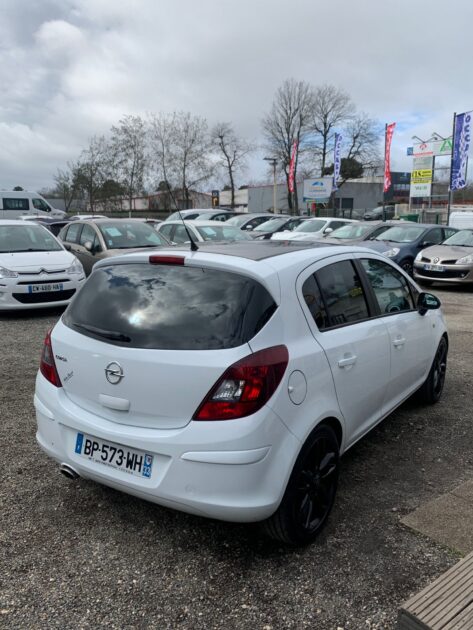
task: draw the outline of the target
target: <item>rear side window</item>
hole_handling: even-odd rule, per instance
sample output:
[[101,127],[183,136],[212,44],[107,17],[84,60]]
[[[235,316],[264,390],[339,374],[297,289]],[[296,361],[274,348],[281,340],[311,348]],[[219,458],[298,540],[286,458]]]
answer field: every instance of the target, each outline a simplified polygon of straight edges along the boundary
[[81,229],[83,227],[80,222],[78,222],[70,225],[65,234],[64,239],[67,242],[73,243],[77,243],[78,239],[78,236]]
[[388,314],[412,310],[416,307],[414,304],[407,281],[401,273],[388,264],[374,259],[362,259],[361,262],[364,268],[376,298],[381,314]]
[[203,350],[233,348],[241,345],[252,339],[270,318],[276,309],[276,304],[266,289],[253,279],[224,271],[192,267],[142,264],[127,264],[104,267],[96,269],[64,315],[63,320],[66,325],[81,333],[116,345],[138,348],[188,350]]
[[3,206],[4,210],[20,210],[25,211],[29,210],[29,200],[26,198],[3,198]]

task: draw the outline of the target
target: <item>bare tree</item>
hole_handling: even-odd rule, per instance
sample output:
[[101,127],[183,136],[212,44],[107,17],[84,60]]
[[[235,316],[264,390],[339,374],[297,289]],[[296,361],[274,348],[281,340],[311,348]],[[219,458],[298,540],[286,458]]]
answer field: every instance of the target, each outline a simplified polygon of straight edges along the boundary
[[160,179],[166,182],[170,191],[181,191],[184,201],[184,205],[187,209],[191,205],[190,193],[191,189],[202,184],[212,176],[214,167],[211,158],[209,133],[206,120],[186,112],[175,112],[171,114],[160,114],[152,116],[150,122],[151,149],[154,163]]
[[74,199],[77,197],[80,187],[80,168],[79,163],[68,162],[66,170],[58,169],[53,178],[55,183],[55,193],[59,195],[63,199],[65,207],[65,211],[68,212]]
[[382,132],[377,122],[365,113],[361,112],[349,120],[343,132],[346,158],[355,160],[361,164],[365,173],[369,171],[373,173],[379,168],[382,163],[380,140],[382,137]]
[[324,85],[315,88],[311,120],[312,142],[313,153],[320,165],[320,172],[322,177],[324,175],[327,161],[327,156],[332,147],[335,131],[346,124],[354,115],[355,111],[355,107],[347,93],[340,89],[330,85]]
[[299,162],[305,151],[304,141],[308,138],[312,116],[314,101],[313,89],[308,83],[291,79],[286,79],[276,92],[270,112],[263,118],[262,125],[267,148],[280,164],[285,175],[288,192],[288,200],[289,208],[293,211],[298,211],[297,187],[295,187],[294,201],[289,191],[289,171],[293,142],[297,142],[299,147],[294,170],[294,180],[297,181],[297,170]]
[[110,144],[109,148],[114,178],[123,188],[129,204],[129,211],[132,210],[133,197],[143,192],[146,161],[146,129],[144,121],[138,116],[125,116],[119,121],[118,126],[112,126]]
[[110,153],[108,144],[103,136],[95,136],[90,140],[88,148],[83,151],[79,159],[78,168],[78,183],[79,187],[84,194],[90,207],[90,211],[94,214],[97,201],[100,201],[104,183],[109,179],[110,169]]
[[246,158],[253,149],[251,144],[237,137],[231,123],[222,122],[215,125],[211,132],[211,141],[218,151],[219,158],[218,165],[225,171],[228,176],[229,187],[231,191],[231,208],[235,207],[235,174],[244,167]]

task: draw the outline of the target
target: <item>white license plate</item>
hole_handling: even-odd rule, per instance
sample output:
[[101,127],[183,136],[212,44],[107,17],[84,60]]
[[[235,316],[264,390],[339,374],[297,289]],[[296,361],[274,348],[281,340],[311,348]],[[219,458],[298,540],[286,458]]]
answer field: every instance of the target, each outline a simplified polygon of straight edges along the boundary
[[92,461],[137,477],[150,479],[152,472],[153,456],[143,451],[122,446],[118,444],[110,443],[94,437],[81,433],[77,433],[75,445],[75,453],[80,456]]
[[441,271],[439,272],[445,271],[445,267],[443,265],[431,264],[425,264],[424,266],[424,270],[429,271]]
[[48,284],[28,285],[28,292],[31,293],[39,292],[43,292],[62,291],[63,289],[63,283],[56,283],[52,284]]

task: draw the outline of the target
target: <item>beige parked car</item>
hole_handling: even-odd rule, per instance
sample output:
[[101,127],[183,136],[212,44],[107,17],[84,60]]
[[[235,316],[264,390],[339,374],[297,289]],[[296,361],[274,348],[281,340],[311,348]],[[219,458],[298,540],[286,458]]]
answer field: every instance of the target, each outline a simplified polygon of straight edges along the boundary
[[90,274],[95,263],[101,259],[124,253],[124,250],[138,251],[144,248],[153,248],[169,245],[169,241],[162,235],[157,233],[152,226],[135,219],[97,219],[95,220],[84,220],[71,222],[63,228],[59,234],[59,238],[64,244],[66,248],[73,252],[83,265],[86,275]]
[[441,243],[422,250],[417,256],[414,262],[414,278],[422,284],[428,285],[434,282],[447,283],[473,283],[473,229],[465,229],[459,231]]

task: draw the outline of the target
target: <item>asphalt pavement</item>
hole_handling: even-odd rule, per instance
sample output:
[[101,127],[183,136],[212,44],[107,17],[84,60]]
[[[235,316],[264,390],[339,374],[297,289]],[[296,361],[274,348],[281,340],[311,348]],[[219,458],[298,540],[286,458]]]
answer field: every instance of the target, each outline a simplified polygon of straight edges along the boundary
[[473,292],[468,289],[433,289],[443,302],[450,330],[450,350],[447,382],[443,400],[430,409],[411,399],[343,456],[338,498],[327,527],[316,543],[305,549],[288,549],[261,537],[257,526],[234,525],[194,517],[153,505],[89,481],[68,481],[36,445],[33,400],[35,374],[45,332],[60,317],[60,310],[0,316],[1,361],[0,368],[0,457],[0,628],[165,628],[214,629],[250,628],[254,630],[309,628],[318,630],[394,628],[398,606],[459,560],[457,552],[410,528],[400,521],[411,512],[473,478],[473,440],[471,382],[473,359]]

